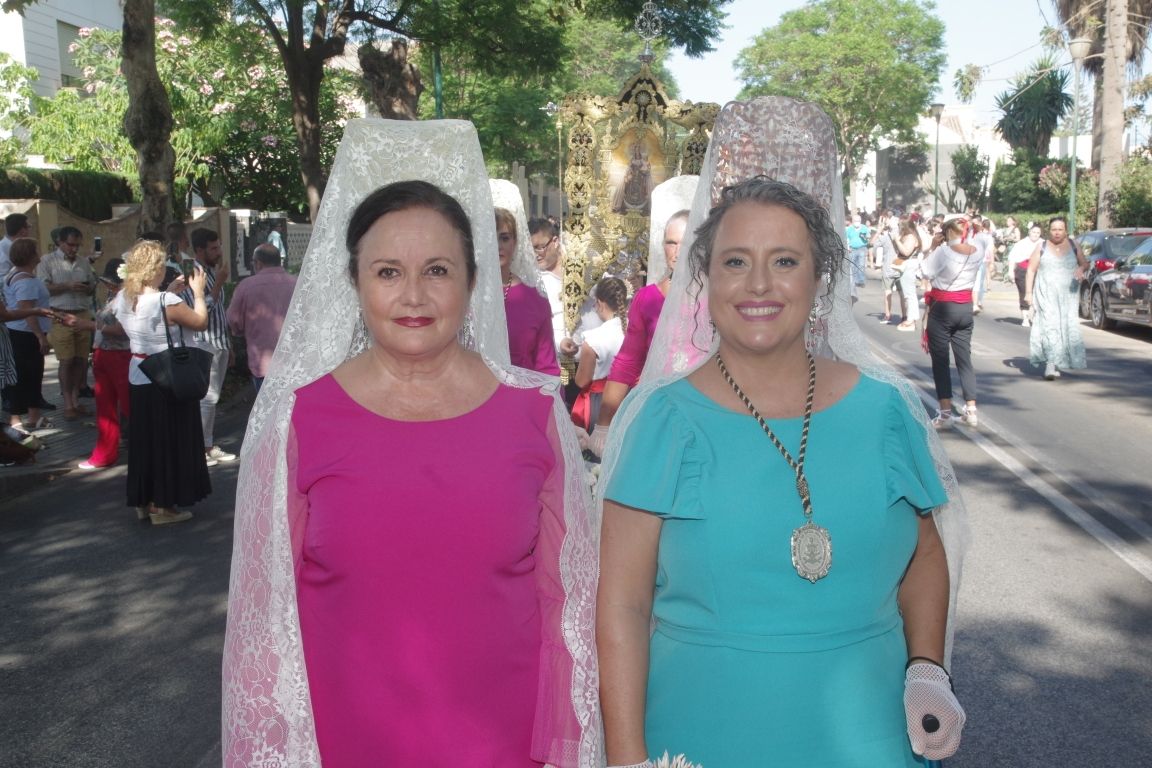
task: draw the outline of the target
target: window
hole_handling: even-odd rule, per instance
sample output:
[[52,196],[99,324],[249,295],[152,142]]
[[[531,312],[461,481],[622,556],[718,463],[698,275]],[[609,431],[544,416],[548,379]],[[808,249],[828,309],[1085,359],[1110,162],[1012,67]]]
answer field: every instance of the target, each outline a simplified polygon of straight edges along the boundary
[[61,87],[80,87],[82,72],[76,65],[73,55],[69,50],[70,46],[79,40],[79,28],[57,20],[58,56],[61,80]]

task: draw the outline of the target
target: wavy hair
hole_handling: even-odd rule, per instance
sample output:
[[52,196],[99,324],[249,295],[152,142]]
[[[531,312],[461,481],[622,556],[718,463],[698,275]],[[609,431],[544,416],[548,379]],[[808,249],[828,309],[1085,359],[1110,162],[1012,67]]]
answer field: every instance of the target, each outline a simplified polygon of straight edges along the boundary
[[155,280],[156,276],[164,267],[167,255],[165,247],[160,243],[153,240],[138,240],[124,256],[124,277],[123,290],[126,304],[134,308],[138,297]]

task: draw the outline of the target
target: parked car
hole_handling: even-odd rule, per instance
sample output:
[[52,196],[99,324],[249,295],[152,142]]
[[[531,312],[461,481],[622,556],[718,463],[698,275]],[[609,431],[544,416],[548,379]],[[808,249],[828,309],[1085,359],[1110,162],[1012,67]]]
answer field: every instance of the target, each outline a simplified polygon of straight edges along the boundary
[[1097,275],[1090,288],[1090,317],[1092,325],[1097,328],[1112,328],[1118,321],[1152,326],[1152,292],[1149,288],[1152,277],[1152,239],[1147,239],[1128,255],[1117,259],[1113,268]]
[[1131,253],[1152,234],[1152,226],[1139,228],[1119,228],[1091,231],[1074,238],[1077,244],[1087,258],[1089,266],[1084,280],[1081,284],[1079,302],[1079,313],[1082,318],[1090,318],[1090,289],[1096,276],[1112,268],[1116,260]]

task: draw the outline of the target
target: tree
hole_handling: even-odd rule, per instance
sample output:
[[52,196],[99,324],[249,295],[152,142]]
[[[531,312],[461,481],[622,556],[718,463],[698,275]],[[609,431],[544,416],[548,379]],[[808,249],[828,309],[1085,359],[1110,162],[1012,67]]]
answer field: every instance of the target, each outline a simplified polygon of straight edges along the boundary
[[136,151],[138,172],[142,193],[142,204],[138,232],[163,231],[172,218],[175,153],[169,140],[173,126],[171,107],[167,92],[159,76],[156,65],[155,0],[124,0],[121,56],[122,68],[128,92],[128,105],[123,117],[123,131]]
[[1051,138],[1064,115],[1073,107],[1073,97],[1067,93],[1068,73],[1056,68],[1051,58],[1044,58],[1034,63],[1028,71],[1014,79],[1009,90],[996,96],[996,105],[1003,113],[995,128],[1013,149],[1026,149],[1035,156],[1042,157],[1048,154]]
[[38,75],[35,69],[17,63],[6,54],[0,52],[0,132],[7,135],[0,138],[0,167],[15,164],[21,161],[25,155],[23,141],[15,134],[30,111],[33,94],[32,85]]
[[[492,176],[507,176],[514,161],[524,164],[529,172],[555,176],[557,149],[554,119],[541,109],[548,101],[559,102],[565,94],[578,91],[615,97],[630,76],[639,70],[644,43],[634,32],[623,30],[616,23],[575,13],[566,26],[563,41],[568,53],[556,71],[527,78],[514,73],[499,77],[484,75],[468,51],[452,46],[443,47],[445,117],[473,120],[476,124],[486,163]],[[661,62],[668,46],[657,42],[654,46],[655,61],[651,67],[671,97],[676,95],[676,83]],[[431,52],[423,45],[418,56],[423,73],[431,72]],[[430,119],[433,115],[433,104],[427,98],[420,108],[420,117]]]
[[[122,68],[129,95],[127,108],[123,115],[123,131],[137,152],[137,163],[143,198],[139,232],[161,229],[171,220],[173,175],[175,157],[169,139],[172,128],[171,108],[166,92],[157,72],[155,58],[155,0],[123,0],[123,29]],[[20,12],[37,0],[4,0],[2,10]]]
[[[475,64],[488,74],[519,73],[526,78],[555,69],[564,52],[560,34],[571,4],[563,0],[401,0],[389,3],[372,0],[320,0],[285,2],[266,0],[170,0],[166,5],[177,18],[185,19],[210,32],[233,16],[250,18],[263,26],[274,43],[287,77],[303,178],[311,214],[314,218],[326,183],[327,169],[321,151],[324,128],[319,107],[319,93],[325,74],[324,62],[343,54],[350,39],[366,42],[378,37],[401,37],[418,40],[429,46],[458,45],[476,53]],[[682,0],[663,12],[672,40],[696,54],[708,49],[708,42],[718,29],[721,5],[728,0]],[[596,14],[631,18],[642,4],[634,0],[586,0],[583,4]]]
[[[271,210],[307,211],[299,179],[299,167],[290,106],[282,97],[287,82],[273,49],[261,27],[242,21],[231,25],[226,33],[210,40],[193,39],[183,35],[170,19],[156,19],[156,66],[170,98],[173,124],[170,140],[175,152],[175,191],[179,199],[189,199],[194,192],[207,203]],[[123,135],[119,121],[128,104],[127,84],[121,70],[121,32],[83,27],[70,51],[81,75],[79,88],[62,88],[51,99],[32,95],[33,109],[25,113],[21,123],[28,136],[28,150],[77,169],[113,171],[133,176],[137,174],[135,151]],[[349,74],[340,72],[328,74],[321,90],[321,109],[332,125],[341,125],[351,112],[357,87]],[[326,163],[333,157],[338,133],[329,130],[320,151]]]
[[966,206],[982,209],[987,189],[987,184],[989,173],[989,158],[979,154],[979,147],[975,145],[963,145],[952,153],[951,159],[953,168],[952,173],[952,180],[956,187],[964,193]]
[[1123,160],[1125,61],[1125,47],[1128,37],[1127,0],[1107,0],[1103,56],[1103,67],[1099,89],[1101,106],[1101,145],[1099,171],[1099,187],[1100,193],[1098,227],[1105,228],[1111,227],[1111,214],[1104,193],[1117,185]]
[[[1102,93],[1105,41],[1105,25],[1101,17],[1107,8],[1106,0],[1053,0],[1058,16],[1067,31],[1067,38],[1086,38],[1092,40],[1092,47],[1083,62],[1083,69],[1093,77],[1096,83],[1093,110],[1093,167],[1099,168],[1104,126]],[[1124,57],[1134,72],[1141,70],[1152,17],[1152,0],[1127,0],[1126,5],[1127,26],[1124,45]],[[1117,37],[1113,42],[1118,42],[1122,38]]]
[[836,128],[844,180],[851,180],[867,151],[878,148],[878,140],[885,136],[900,144],[912,141],[920,116],[926,112],[945,60],[942,22],[935,16],[933,3],[911,0],[813,0],[802,8],[784,13],[776,26],[762,31],[738,57],[736,62],[744,87],[740,96],[781,95],[816,102],[832,119]]

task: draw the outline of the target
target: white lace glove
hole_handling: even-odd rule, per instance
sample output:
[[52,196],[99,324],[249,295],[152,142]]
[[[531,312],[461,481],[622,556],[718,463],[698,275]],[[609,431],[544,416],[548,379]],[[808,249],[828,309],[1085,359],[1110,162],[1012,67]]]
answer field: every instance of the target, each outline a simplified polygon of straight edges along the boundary
[[586,448],[598,457],[602,457],[610,427],[597,424],[594,427],[589,437]]
[[651,760],[645,760],[644,762],[625,765],[608,766],[608,768],[653,768],[653,764]]
[[964,711],[952,691],[949,676],[942,667],[932,663],[914,663],[909,666],[906,672],[904,700],[907,731],[913,752],[933,760],[939,760],[953,756],[958,748],[966,718]]
[[573,424],[573,428],[577,437],[578,443],[582,451],[588,449],[589,441],[590,437],[588,432],[578,425]]

